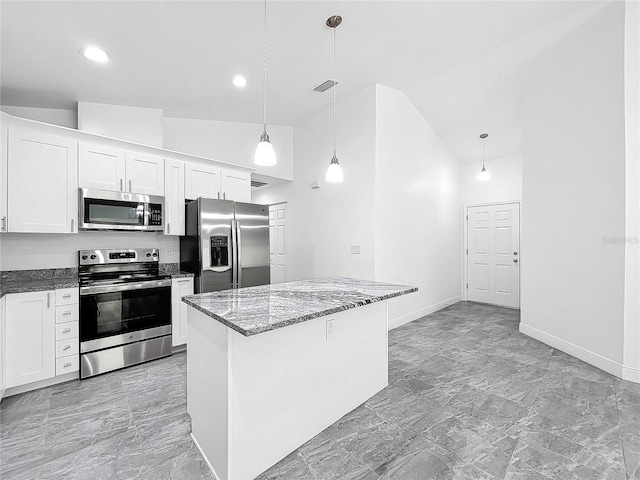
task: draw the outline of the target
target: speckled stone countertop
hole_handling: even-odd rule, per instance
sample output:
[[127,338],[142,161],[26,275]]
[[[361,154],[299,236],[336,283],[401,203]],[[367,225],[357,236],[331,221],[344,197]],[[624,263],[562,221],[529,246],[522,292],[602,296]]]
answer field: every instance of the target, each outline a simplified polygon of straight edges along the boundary
[[78,284],[77,268],[60,268],[57,269],[21,270],[0,272],[0,298],[6,294],[42,291],[65,288],[77,288]]
[[414,292],[419,290],[415,287],[342,277],[330,277],[208,293],[182,297],[182,301],[245,336],[251,336],[290,325]]
[[194,277],[194,274],[189,272],[181,271],[179,263],[160,263],[159,266],[160,273],[170,274],[172,278],[177,278]]

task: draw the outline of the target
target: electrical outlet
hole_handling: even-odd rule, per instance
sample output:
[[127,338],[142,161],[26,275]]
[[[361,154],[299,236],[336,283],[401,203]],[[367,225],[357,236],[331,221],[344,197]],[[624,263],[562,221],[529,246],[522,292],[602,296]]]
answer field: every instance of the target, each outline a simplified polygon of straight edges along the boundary
[[328,340],[334,338],[334,321],[335,320],[331,319],[326,321],[326,339]]
[[173,256],[174,254],[174,248],[173,246],[169,246],[168,249],[168,254],[169,256]]
[[360,245],[351,245],[351,254],[360,254]]

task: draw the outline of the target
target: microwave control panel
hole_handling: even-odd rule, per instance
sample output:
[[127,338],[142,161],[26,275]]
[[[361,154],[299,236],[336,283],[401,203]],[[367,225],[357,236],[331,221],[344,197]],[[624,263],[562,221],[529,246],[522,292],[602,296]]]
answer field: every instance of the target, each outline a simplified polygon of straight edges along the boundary
[[162,225],[162,206],[159,204],[149,204],[149,225],[160,226]]

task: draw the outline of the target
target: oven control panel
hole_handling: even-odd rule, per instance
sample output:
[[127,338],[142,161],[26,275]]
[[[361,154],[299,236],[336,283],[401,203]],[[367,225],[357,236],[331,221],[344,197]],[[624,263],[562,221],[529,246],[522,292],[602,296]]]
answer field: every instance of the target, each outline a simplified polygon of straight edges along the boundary
[[148,249],[127,249],[83,250],[79,251],[79,265],[98,265],[114,263],[129,263],[152,262],[159,262],[159,249],[154,248]]

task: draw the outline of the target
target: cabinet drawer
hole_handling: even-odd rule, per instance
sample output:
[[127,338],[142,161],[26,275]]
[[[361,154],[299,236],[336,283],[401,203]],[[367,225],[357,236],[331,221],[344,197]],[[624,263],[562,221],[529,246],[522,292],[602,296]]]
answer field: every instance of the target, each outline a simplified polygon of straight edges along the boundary
[[79,319],[79,307],[76,303],[76,305],[66,305],[56,307],[56,323],[59,323],[75,321],[77,322]]
[[56,376],[61,375],[79,370],[79,355],[76,354],[56,359]]
[[79,323],[76,321],[61,323],[56,324],[56,341],[66,340],[79,337]]
[[56,299],[56,306],[74,304],[79,304],[79,288],[66,288],[64,289],[55,289]]
[[72,355],[77,355],[79,351],[79,338],[71,338],[73,339],[68,339],[56,341],[56,358]]

